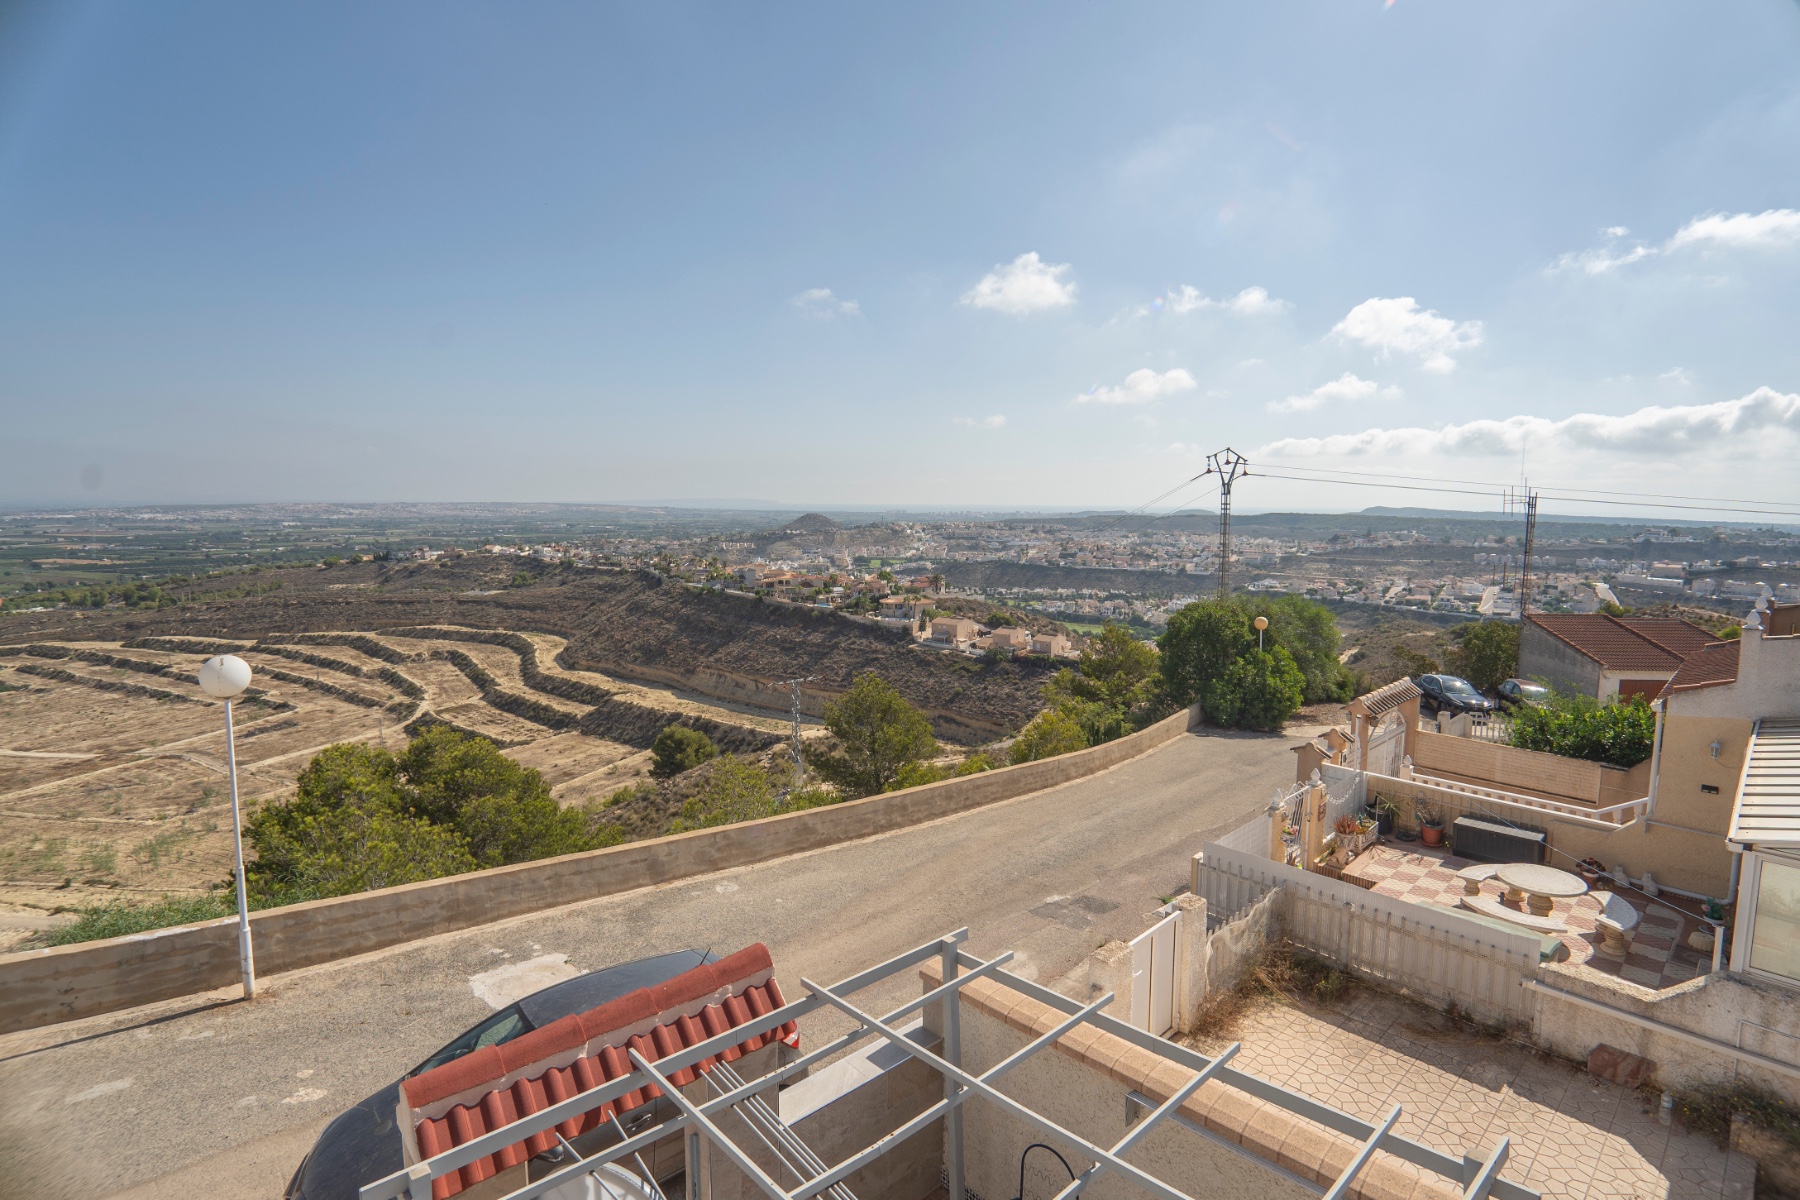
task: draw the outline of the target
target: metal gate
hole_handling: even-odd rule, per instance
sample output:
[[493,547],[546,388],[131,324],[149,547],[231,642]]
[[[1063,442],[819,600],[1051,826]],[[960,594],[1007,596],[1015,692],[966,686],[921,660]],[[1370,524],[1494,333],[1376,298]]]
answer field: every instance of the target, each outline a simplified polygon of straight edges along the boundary
[[1131,1009],[1129,1024],[1159,1037],[1169,1032],[1173,1024],[1176,980],[1178,976],[1177,958],[1180,941],[1177,935],[1183,913],[1179,910],[1164,909],[1162,919],[1131,942],[1132,957]]

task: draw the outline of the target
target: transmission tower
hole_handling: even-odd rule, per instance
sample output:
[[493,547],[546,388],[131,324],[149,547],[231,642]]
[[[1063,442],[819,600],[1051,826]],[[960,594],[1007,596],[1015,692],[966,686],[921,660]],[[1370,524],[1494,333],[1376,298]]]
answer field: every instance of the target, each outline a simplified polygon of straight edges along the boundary
[[803,780],[804,774],[801,741],[801,703],[800,684],[816,680],[817,676],[791,679],[785,682],[791,693],[791,750],[797,780]]
[[1218,594],[1222,597],[1229,594],[1230,530],[1231,490],[1236,479],[1248,474],[1246,458],[1233,449],[1228,448],[1207,457],[1207,474],[1218,474],[1220,481],[1220,525],[1218,555]]
[[1539,494],[1526,483],[1516,488],[1507,488],[1506,507],[1508,512],[1524,514],[1525,520],[1525,532],[1523,541],[1518,591],[1518,612],[1522,622],[1528,610],[1531,578],[1531,564],[1538,510]]

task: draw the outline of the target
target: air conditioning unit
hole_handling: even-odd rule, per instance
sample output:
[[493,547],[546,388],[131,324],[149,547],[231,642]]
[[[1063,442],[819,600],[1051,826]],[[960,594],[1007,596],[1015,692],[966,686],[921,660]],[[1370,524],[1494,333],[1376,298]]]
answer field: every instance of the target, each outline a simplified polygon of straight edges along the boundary
[[1507,825],[1460,816],[1452,824],[1452,845],[1455,854],[1461,857],[1492,863],[1543,863],[1546,858],[1546,833],[1542,830],[1529,827]]

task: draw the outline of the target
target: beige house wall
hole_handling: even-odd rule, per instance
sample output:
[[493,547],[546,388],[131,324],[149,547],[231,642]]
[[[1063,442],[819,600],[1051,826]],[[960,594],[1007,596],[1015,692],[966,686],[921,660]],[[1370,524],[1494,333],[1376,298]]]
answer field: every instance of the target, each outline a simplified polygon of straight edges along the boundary
[[[1665,717],[1654,809],[1650,819],[1657,825],[1700,831],[1722,838],[1729,828],[1731,812],[1744,766],[1754,725],[1753,720],[1737,717],[1695,717],[1671,713]],[[1720,746],[1720,755],[1715,761],[1709,748],[1715,740]],[[1702,791],[1707,785],[1717,789],[1716,794]]]
[[1600,806],[1604,795],[1617,795],[1624,799],[1641,799],[1649,793],[1650,765],[1648,761],[1628,770],[1589,761],[1478,740],[1421,730],[1414,736],[1412,755],[1415,767],[1427,773],[1497,789],[1561,800],[1574,800]]

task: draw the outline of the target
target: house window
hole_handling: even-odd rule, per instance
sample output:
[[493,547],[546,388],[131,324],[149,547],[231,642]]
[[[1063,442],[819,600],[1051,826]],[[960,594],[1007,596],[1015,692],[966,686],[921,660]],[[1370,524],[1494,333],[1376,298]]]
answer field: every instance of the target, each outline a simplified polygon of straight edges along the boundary
[[1800,866],[1764,857],[1760,861],[1749,962],[1752,969],[1800,982]]

